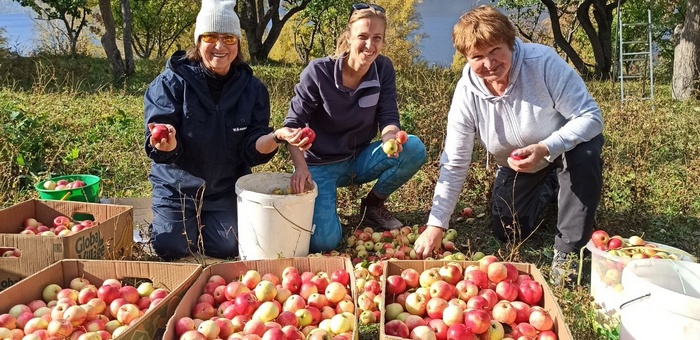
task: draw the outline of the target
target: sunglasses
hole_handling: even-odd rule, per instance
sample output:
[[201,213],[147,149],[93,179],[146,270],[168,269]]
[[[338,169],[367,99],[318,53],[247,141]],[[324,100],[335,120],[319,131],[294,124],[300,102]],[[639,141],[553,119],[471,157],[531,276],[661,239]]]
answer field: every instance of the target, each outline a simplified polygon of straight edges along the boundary
[[353,11],[362,10],[371,8],[380,13],[385,13],[385,9],[379,5],[373,4],[360,3],[356,3],[352,5],[352,7]]
[[213,33],[206,33],[201,35],[200,36],[201,40],[207,43],[214,44],[220,39],[227,45],[235,45],[240,41],[236,35],[229,34],[225,34],[221,35]]

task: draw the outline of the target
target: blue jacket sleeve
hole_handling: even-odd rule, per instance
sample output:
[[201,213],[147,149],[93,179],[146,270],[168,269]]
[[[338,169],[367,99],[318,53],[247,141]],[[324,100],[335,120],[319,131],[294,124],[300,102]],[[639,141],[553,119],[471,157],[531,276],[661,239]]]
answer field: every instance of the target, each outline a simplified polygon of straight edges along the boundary
[[[156,163],[175,163],[182,153],[183,144],[177,134],[181,121],[183,107],[182,92],[182,86],[173,79],[161,74],[150,84],[146,91],[144,98],[145,143],[144,145],[146,154],[150,158]],[[175,129],[176,135],[177,145],[175,149],[169,152],[159,151],[149,144],[150,132],[148,128],[149,123],[171,124]]]
[[310,120],[310,113],[315,112],[320,103],[320,94],[317,83],[315,80],[318,76],[314,68],[314,64],[309,64],[301,73],[299,83],[295,85],[294,90],[295,94],[290,103],[290,106],[284,122],[285,127],[295,128],[304,127]]
[[400,123],[399,112],[397,103],[396,76],[393,65],[389,58],[383,58],[383,61],[380,66],[379,75],[381,86],[380,99],[377,106],[378,118],[378,124],[380,133],[387,125],[394,125],[400,128]]
[[258,89],[252,116],[251,123],[248,128],[241,156],[249,167],[266,163],[272,159],[277,152],[278,149],[268,154],[263,154],[258,151],[256,147],[256,141],[262,136],[270,133],[274,130],[269,126],[270,118],[270,102],[268,90],[262,83],[257,82]]

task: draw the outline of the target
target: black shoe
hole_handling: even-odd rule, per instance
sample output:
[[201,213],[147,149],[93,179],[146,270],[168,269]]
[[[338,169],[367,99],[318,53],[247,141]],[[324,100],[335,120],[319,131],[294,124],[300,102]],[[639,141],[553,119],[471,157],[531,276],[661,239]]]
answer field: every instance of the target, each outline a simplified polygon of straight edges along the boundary
[[554,255],[551,267],[551,271],[550,282],[554,285],[559,285],[563,283],[569,285],[573,285],[577,284],[578,278],[578,257],[573,253],[569,253],[561,252],[555,249],[554,251]]
[[381,203],[375,206],[366,204],[364,199],[361,204],[360,217],[363,223],[378,229],[385,230],[399,229],[399,228],[403,227],[403,223],[396,219],[388,209]]

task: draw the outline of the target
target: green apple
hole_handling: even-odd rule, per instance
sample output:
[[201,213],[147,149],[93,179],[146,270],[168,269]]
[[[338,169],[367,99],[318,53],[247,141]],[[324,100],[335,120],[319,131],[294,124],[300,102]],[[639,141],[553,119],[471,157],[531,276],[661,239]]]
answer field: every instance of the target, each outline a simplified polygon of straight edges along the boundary
[[137,288],[137,290],[140,297],[146,297],[150,295],[155,289],[152,283],[150,282],[142,282]]

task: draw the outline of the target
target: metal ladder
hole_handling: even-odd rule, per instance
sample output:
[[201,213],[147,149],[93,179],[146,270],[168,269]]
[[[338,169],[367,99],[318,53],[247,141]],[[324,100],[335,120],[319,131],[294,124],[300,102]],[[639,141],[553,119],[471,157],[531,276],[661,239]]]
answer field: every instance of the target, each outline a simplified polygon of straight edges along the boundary
[[[618,51],[619,56],[618,73],[620,84],[620,97],[622,102],[632,100],[654,100],[653,52],[651,24],[651,9],[647,8],[647,22],[631,23],[623,23],[622,18],[622,8],[618,2],[618,10],[617,14],[619,42]],[[629,81],[636,80],[639,86],[635,90],[636,96],[629,94],[635,88],[632,86],[625,87],[625,80]],[[627,38],[631,40],[625,40],[625,32],[631,32],[635,38]]]

